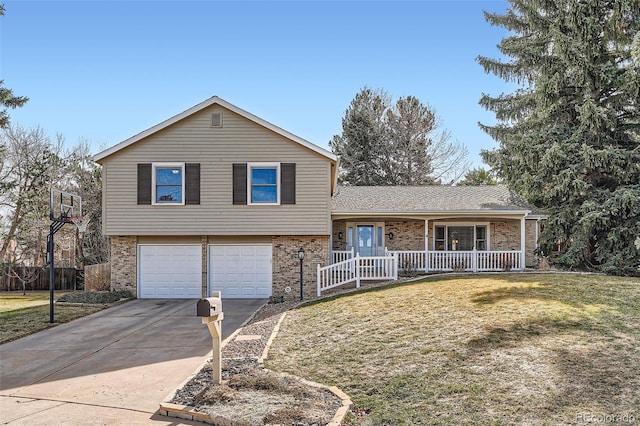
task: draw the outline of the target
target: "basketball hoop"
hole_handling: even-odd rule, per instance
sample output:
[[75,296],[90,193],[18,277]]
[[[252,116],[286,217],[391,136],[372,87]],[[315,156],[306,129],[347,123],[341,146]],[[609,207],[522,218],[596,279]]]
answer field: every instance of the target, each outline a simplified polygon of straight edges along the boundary
[[81,235],[85,232],[90,221],[90,217],[88,216],[69,216],[68,220],[77,226],[78,230]]

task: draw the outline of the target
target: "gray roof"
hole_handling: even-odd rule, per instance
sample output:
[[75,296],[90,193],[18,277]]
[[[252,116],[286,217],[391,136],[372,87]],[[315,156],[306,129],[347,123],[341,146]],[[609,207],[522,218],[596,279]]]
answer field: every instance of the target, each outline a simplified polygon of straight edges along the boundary
[[544,214],[502,185],[490,185],[486,186],[341,186],[332,198],[332,214],[349,213],[443,213],[450,212],[467,213],[480,213],[484,211],[517,212],[531,211],[532,214]]

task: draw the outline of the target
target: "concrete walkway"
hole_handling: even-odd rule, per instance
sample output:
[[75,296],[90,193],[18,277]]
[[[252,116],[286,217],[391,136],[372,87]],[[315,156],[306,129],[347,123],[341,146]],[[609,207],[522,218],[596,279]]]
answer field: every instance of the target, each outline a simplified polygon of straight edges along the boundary
[[[156,425],[201,424],[163,417],[156,414],[160,402],[198,368],[210,354],[212,343],[207,327],[195,316],[196,300],[147,300],[132,301],[0,346],[0,423],[14,425]],[[228,337],[239,327],[266,301],[257,299],[223,299],[223,338]]]

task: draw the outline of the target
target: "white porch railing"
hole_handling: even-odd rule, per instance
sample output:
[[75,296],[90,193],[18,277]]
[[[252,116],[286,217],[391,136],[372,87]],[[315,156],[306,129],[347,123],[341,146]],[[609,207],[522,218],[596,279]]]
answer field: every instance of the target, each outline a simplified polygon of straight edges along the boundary
[[436,271],[473,271],[471,272],[486,271],[519,270],[524,268],[520,251],[477,251],[390,251],[387,253],[397,255],[398,259],[398,269],[407,271],[408,270],[429,272]]
[[322,292],[337,287],[356,281],[356,288],[360,288],[360,281],[365,280],[396,280],[398,277],[398,259],[396,255],[373,257],[363,257],[357,256],[323,267],[317,265],[317,296],[321,296]]
[[353,246],[350,250],[346,251],[339,251],[335,250],[331,252],[331,263],[333,264],[341,262],[350,259],[354,257],[354,250]]

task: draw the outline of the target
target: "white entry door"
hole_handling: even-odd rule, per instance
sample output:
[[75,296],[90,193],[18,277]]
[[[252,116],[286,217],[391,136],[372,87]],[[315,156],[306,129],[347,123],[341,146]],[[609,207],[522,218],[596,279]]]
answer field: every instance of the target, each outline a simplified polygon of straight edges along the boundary
[[138,297],[143,298],[202,298],[202,250],[201,245],[138,245]]
[[272,294],[272,244],[254,244],[252,245],[209,245],[209,295],[213,291],[221,291],[222,298],[269,298]]

